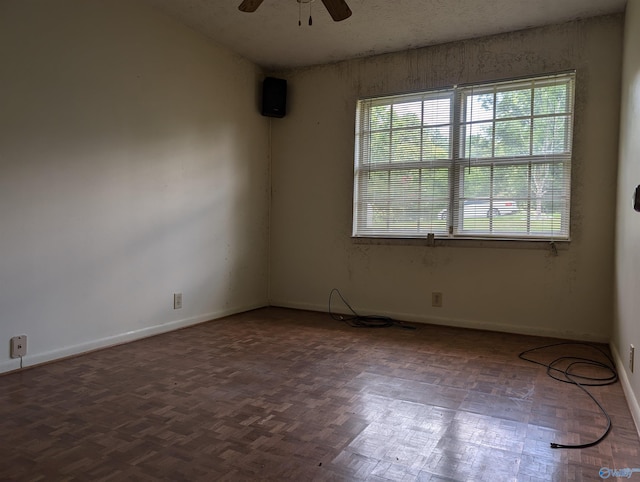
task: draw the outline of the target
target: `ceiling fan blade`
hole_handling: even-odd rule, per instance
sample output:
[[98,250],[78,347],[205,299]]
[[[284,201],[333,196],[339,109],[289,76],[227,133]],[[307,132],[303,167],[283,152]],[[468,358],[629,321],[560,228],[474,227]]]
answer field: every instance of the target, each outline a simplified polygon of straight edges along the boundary
[[239,5],[238,9],[243,12],[255,12],[260,5],[262,4],[263,0],[243,0],[241,4]]
[[334,21],[338,22],[346,19],[352,15],[352,12],[347,4],[344,0],[322,0],[322,2],[330,14]]

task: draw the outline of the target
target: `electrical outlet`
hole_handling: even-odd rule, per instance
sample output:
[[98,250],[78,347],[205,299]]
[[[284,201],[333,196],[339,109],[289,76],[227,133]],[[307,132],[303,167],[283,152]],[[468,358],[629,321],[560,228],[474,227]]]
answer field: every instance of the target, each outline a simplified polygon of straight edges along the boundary
[[634,354],[635,348],[633,344],[630,344],[629,349],[629,368],[632,374],[634,371]]
[[174,293],[174,309],[181,309],[182,307],[182,293]]
[[443,305],[443,294],[440,292],[432,292],[432,307],[442,307]]
[[11,338],[10,343],[10,358],[18,358],[26,355],[27,343],[27,335],[21,335],[17,336]]

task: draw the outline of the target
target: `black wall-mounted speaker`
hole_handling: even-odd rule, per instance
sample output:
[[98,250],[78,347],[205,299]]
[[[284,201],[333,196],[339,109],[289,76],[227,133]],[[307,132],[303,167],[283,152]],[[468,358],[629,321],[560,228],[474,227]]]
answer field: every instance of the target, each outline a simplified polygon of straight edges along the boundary
[[287,80],[270,77],[266,77],[263,82],[262,115],[270,117],[283,118],[286,114],[286,104],[287,84]]

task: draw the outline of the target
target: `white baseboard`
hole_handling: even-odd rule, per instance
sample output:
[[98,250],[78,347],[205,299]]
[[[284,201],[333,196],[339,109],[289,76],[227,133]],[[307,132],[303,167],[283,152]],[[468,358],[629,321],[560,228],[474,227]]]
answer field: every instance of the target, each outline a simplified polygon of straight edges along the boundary
[[620,382],[622,386],[634,423],[639,436],[640,436],[640,405],[632,389],[625,367],[625,363],[618,352],[614,344],[610,342],[610,348],[618,373]]
[[[173,321],[94,340],[41,353],[30,354],[22,358],[22,367],[24,368],[78,355],[96,350],[129,342],[176,330],[201,323],[267,306],[264,304],[256,304],[221,310],[188,318]],[[0,363],[0,373],[3,373],[20,369],[20,359],[11,359]]]
[[[602,335],[559,330],[544,329],[539,327],[497,323],[478,320],[471,320],[417,315],[413,313],[409,313],[382,311],[376,311],[375,313],[365,312],[360,314],[372,314],[391,317],[396,320],[403,321],[438,325],[500,332],[527,335],[540,336],[599,343],[609,343],[609,337]],[[269,305],[281,307],[323,312],[327,312],[329,306],[276,300],[272,300]],[[335,314],[351,314],[344,309],[335,309]]]

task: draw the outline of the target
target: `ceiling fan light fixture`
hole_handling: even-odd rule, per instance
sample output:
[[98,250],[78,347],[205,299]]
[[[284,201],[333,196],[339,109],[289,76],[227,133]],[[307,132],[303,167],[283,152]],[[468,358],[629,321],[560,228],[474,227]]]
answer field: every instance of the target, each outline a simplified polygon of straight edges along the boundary
[[315,0],[296,0],[299,5],[299,16],[298,25],[301,26],[302,24],[301,20],[302,16],[302,4],[309,5],[309,14],[308,25],[311,26],[313,24],[311,12],[311,3],[315,2]]
[[[321,0],[323,4],[331,16],[333,20],[337,22],[349,18],[352,14],[352,12],[347,4],[345,0]],[[239,6],[239,10],[245,12],[255,12],[260,5],[262,4],[263,0],[243,0]],[[296,0],[300,6],[303,4],[309,4],[309,8],[311,8],[311,4],[316,0]],[[310,25],[311,23],[311,17],[310,19]]]

